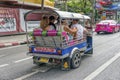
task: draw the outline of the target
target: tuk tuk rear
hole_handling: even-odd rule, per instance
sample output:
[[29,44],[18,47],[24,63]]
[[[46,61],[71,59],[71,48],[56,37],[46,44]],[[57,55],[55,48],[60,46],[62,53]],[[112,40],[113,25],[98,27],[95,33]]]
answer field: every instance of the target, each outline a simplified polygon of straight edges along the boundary
[[[70,34],[64,31],[62,31],[62,20],[66,20],[69,25],[73,19],[78,19],[83,22],[83,26],[85,25],[84,23],[85,19],[88,19],[88,16],[87,18],[83,15],[76,13],[67,12],[63,11],[54,10],[52,9],[48,10],[44,9],[45,10],[37,10],[31,11],[25,14],[26,27],[27,35],[28,44],[29,48],[29,52],[26,54],[33,56],[33,63],[37,64],[38,65],[42,63],[44,63],[49,64],[49,63],[54,65],[55,64],[60,65],[62,70],[68,70],[72,68],[78,68],[80,65],[81,60],[81,56],[85,54],[91,54],[93,53],[92,40],[92,33],[88,36],[85,33],[82,39],[77,38],[77,39],[70,38],[71,36]],[[42,17],[45,16],[49,16],[53,15],[57,17],[58,23],[56,23],[57,30],[50,30],[46,31],[41,29],[40,26],[37,28],[33,29],[33,32],[28,32],[27,29],[27,22],[31,21],[41,21]],[[89,31],[92,32],[92,29],[90,26]],[[29,33],[31,34],[28,34]]]

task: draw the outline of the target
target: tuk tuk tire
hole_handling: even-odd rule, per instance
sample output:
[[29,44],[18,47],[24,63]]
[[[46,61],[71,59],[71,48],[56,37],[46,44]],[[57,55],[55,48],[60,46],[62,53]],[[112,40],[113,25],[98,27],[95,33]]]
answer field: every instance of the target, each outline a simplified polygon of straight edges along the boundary
[[74,69],[78,68],[80,66],[81,62],[81,55],[79,50],[75,50],[73,54],[70,62],[71,62],[71,68]]
[[97,32],[97,34],[100,34],[100,32]]
[[120,29],[117,31],[120,32]]
[[116,33],[115,28],[112,32],[112,34]]

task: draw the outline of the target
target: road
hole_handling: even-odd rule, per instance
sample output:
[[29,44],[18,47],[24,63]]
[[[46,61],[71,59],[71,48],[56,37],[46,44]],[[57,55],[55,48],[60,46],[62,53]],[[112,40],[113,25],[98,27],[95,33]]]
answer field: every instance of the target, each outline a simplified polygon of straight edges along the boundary
[[53,68],[46,72],[41,72],[39,69],[39,67],[33,64],[32,63],[32,57],[26,55],[27,49],[26,45],[17,46],[13,47],[1,48],[0,51],[0,80],[120,80],[120,31],[119,33],[111,34],[103,34],[97,35],[95,32],[93,38],[94,50],[94,54],[91,56],[87,56],[87,55],[82,57],[82,61],[80,67],[76,69],[73,69],[69,71],[62,71],[58,68],[60,67]]

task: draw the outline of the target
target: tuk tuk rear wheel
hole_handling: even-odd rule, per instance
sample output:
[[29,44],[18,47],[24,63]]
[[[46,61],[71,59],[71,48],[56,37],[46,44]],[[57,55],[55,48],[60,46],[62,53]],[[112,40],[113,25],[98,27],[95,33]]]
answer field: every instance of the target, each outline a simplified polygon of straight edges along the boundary
[[71,68],[74,69],[79,67],[81,63],[81,55],[79,50],[75,50],[72,56],[71,61]]

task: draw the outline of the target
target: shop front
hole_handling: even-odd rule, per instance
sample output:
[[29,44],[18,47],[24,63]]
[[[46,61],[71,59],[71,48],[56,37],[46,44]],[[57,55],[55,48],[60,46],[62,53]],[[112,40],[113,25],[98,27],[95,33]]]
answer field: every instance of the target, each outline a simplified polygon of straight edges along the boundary
[[117,15],[117,10],[102,10],[104,11],[99,11],[98,13],[100,17],[101,20],[105,20],[108,19],[106,20],[111,19],[116,20],[117,18],[116,13]]

